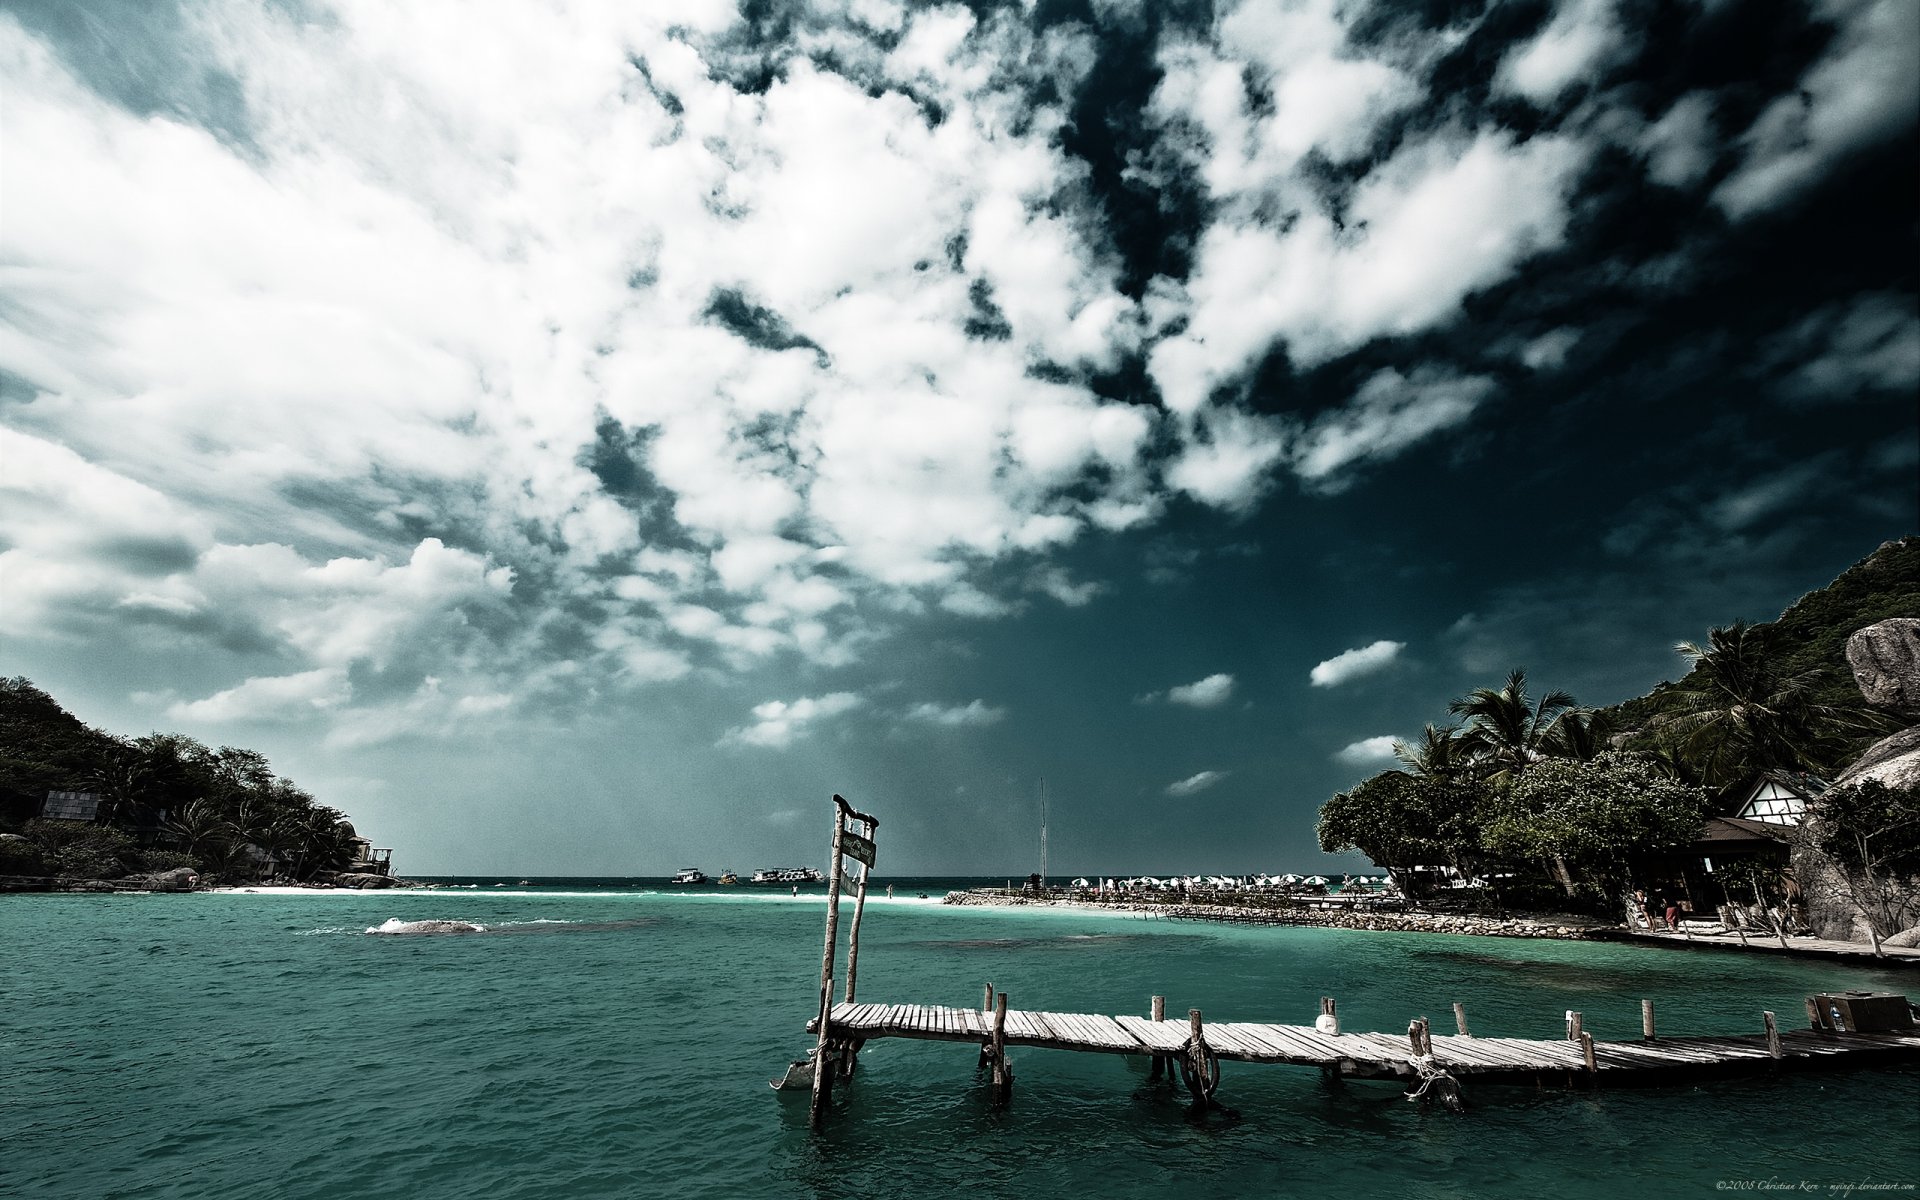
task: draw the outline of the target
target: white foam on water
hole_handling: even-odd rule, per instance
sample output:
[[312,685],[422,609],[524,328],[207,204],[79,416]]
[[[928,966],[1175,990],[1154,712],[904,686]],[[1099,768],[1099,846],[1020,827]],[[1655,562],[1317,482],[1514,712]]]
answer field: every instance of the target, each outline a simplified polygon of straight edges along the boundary
[[397,918],[390,918],[380,926],[366,928],[365,933],[390,935],[407,934],[483,933],[488,931],[486,926],[470,922],[443,919],[404,921]]

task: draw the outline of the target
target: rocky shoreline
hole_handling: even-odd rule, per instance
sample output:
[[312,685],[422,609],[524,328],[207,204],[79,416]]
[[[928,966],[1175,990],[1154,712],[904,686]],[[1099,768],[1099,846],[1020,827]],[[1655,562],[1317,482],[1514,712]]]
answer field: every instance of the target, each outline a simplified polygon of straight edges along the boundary
[[1167,904],[1126,900],[1110,902],[1086,900],[1024,898],[978,892],[960,891],[948,893],[943,902],[950,905],[1055,907],[1129,913],[1178,920],[1192,920],[1218,923],[1337,928],[1381,932],[1433,933],[1535,939],[1598,940],[1625,936],[1624,927],[1594,919],[1560,914],[1533,917],[1375,911],[1221,904]]
[[426,884],[393,876],[347,873],[335,875],[328,881],[297,884],[206,885],[190,867],[169,871],[111,879],[86,879],[69,877],[0,875],[0,893],[59,893],[82,894],[143,893],[178,893],[215,890],[231,890],[235,887],[269,886],[307,891],[345,891],[426,888]]

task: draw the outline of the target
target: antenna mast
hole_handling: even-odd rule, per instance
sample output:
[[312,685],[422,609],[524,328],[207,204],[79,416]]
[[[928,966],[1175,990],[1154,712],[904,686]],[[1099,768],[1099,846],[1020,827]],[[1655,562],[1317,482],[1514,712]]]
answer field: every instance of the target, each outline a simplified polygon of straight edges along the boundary
[[1046,887],[1048,871],[1048,823],[1049,805],[1046,779],[1042,777],[1039,782],[1041,823],[1040,850],[1040,872],[1042,890]]

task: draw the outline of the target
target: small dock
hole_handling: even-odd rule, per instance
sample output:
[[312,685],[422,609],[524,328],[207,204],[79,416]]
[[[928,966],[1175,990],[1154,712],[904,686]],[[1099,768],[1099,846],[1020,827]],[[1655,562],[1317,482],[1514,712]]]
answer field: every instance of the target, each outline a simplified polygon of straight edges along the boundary
[[[791,1061],[775,1089],[806,1087],[811,1092],[809,1125],[822,1129],[832,1088],[854,1080],[859,1053],[868,1042],[882,1038],[958,1042],[978,1048],[977,1071],[986,1075],[993,1104],[1008,1103],[1015,1078],[1008,1051],[1015,1047],[1144,1057],[1150,1061],[1149,1080],[1173,1086],[1176,1074],[1192,1097],[1191,1113],[1234,1112],[1218,1100],[1222,1061],[1316,1067],[1329,1077],[1405,1081],[1409,1099],[1462,1111],[1461,1082],[1590,1088],[1690,1081],[1730,1074],[1920,1063],[1920,1031],[1906,997],[1889,993],[1845,992],[1806,998],[1807,1029],[1781,1031],[1774,1011],[1758,1011],[1755,1034],[1661,1038],[1656,1032],[1654,1002],[1643,998],[1640,1039],[1601,1041],[1584,1028],[1583,1014],[1567,1010],[1564,1039],[1473,1037],[1464,1003],[1452,1004],[1456,1035],[1435,1035],[1425,1016],[1412,1019],[1403,1034],[1341,1031],[1335,998],[1322,996],[1314,1023],[1205,1022],[1200,1009],[1189,1009],[1185,1020],[1167,1019],[1164,996],[1152,996],[1146,1017],[1013,1009],[1006,994],[987,982],[980,1008],[857,1001],[859,940],[879,821],[835,795],[827,910],[817,1008],[806,1029],[816,1040],[807,1057]],[[842,997],[834,1000],[841,890],[850,884],[854,899]],[[860,866],[851,878],[844,868],[847,858]]]
[[[1750,1035],[1642,1038],[1634,1041],[1602,1041],[1586,1037],[1546,1040],[1428,1034],[1415,1050],[1419,1034],[1325,1033],[1311,1026],[1241,1022],[1211,1022],[1200,1028],[1209,1056],[1224,1061],[1316,1067],[1356,1079],[1414,1080],[1421,1076],[1421,1056],[1451,1076],[1489,1083],[1622,1086],[1645,1085],[1747,1071],[1880,1065],[1900,1061],[1920,1062],[1920,1031],[1836,1034],[1808,1029]],[[1195,1013],[1178,1020],[1008,1009],[1000,1030],[1004,1046],[1156,1057],[1186,1054],[1196,1027]],[[832,1021],[834,1037],[866,1041],[883,1038],[963,1042],[987,1048],[993,1042],[999,1012],[936,1005],[845,1003],[834,1006]]]

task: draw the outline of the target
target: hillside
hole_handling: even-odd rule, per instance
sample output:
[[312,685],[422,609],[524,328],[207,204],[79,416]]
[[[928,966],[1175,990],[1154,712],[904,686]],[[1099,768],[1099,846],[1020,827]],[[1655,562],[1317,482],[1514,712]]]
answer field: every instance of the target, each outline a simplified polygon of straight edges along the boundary
[[[1920,537],[1910,536],[1886,543],[1846,570],[1831,583],[1799,598],[1774,622],[1755,626],[1771,652],[1778,655],[1783,676],[1814,670],[1821,672],[1816,701],[1869,719],[1872,715],[1855,685],[1845,651],[1846,640],[1855,630],[1892,616],[1920,617]],[[1698,684],[1697,668],[1679,681],[1656,686],[1651,692],[1602,710],[1623,729],[1643,729],[1660,707],[1662,695],[1670,689]]]

